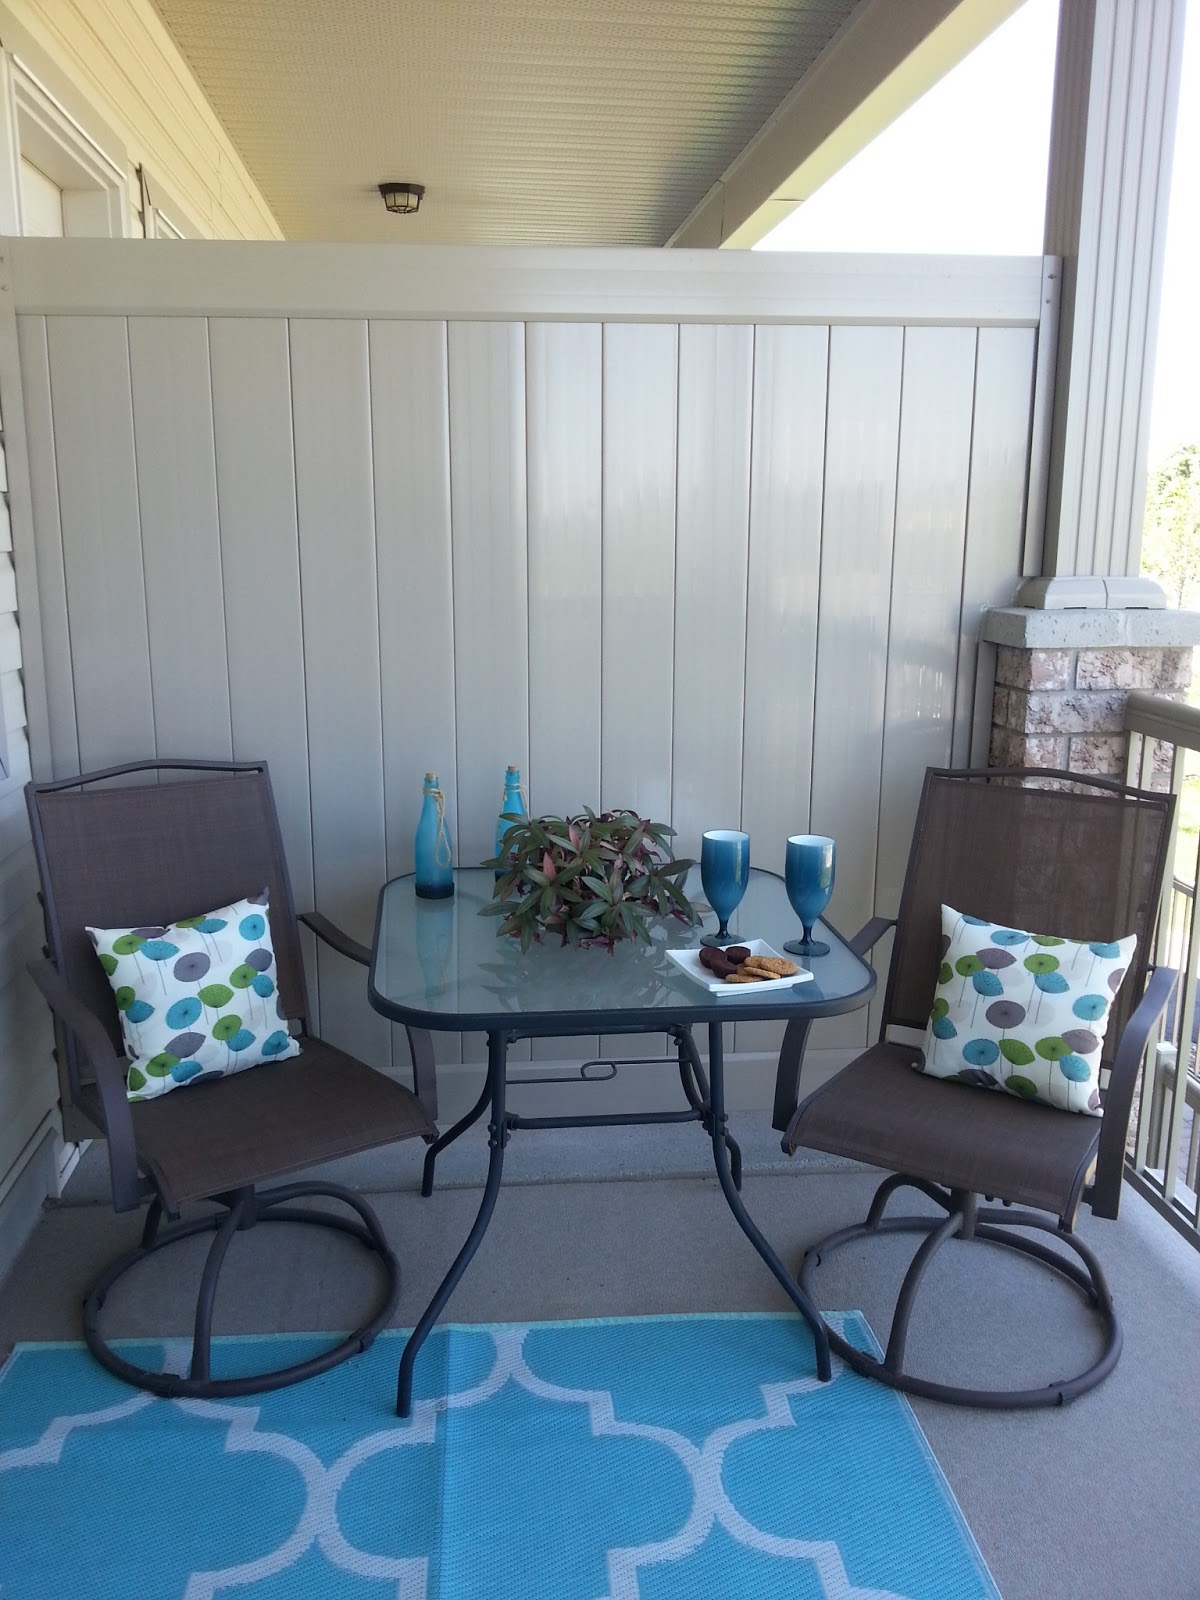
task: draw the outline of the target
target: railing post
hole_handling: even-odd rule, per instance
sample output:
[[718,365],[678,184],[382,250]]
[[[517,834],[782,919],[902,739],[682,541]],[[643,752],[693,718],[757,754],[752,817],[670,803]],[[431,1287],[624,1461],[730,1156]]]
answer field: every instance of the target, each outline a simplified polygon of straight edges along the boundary
[[[1200,901],[1197,896],[1197,860],[1181,861],[1177,850],[1179,805],[1156,941],[1156,961],[1179,970],[1180,978],[1167,1040],[1152,1040],[1145,1059],[1132,1166],[1144,1191],[1200,1244],[1200,1199],[1195,1193],[1200,1160],[1200,1086],[1191,1052],[1196,1019],[1197,975],[1200,970]],[[1128,780],[1145,786],[1148,773],[1157,776],[1181,800],[1187,780],[1200,776],[1190,758],[1200,750],[1200,708],[1137,691],[1127,697],[1123,721],[1128,739]]]

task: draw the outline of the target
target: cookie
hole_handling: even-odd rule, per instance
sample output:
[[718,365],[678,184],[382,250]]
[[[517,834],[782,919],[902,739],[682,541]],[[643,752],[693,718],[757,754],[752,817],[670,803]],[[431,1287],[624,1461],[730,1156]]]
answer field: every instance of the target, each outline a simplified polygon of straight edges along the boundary
[[753,983],[763,981],[762,975],[746,972],[744,963],[741,967],[732,968],[725,978],[726,983]]
[[707,946],[702,946],[699,952],[699,960],[702,966],[710,970],[716,965],[728,965],[724,951],[717,947]]
[[739,965],[750,957],[751,953],[748,947],[736,945],[725,948],[723,952],[727,960],[735,965]]
[[782,977],[795,976],[799,969],[793,962],[780,957],[755,956],[743,964],[743,969],[753,969],[764,977]]

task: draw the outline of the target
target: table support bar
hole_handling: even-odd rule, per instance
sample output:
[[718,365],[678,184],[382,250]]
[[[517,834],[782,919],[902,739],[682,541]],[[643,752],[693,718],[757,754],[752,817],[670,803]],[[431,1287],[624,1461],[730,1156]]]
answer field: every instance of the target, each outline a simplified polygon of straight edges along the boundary
[[[644,1125],[701,1121],[710,1133],[709,1083],[692,1042],[689,1027],[675,1026],[663,1030],[676,1042],[680,1079],[690,1110],[675,1112],[621,1113],[552,1117],[529,1117],[514,1112],[506,1115],[509,1129],[554,1129]],[[474,1106],[461,1118],[429,1145],[423,1162],[421,1193],[427,1199],[433,1193],[435,1165],[438,1155],[477,1122],[487,1108],[491,1094],[490,1078],[485,1078],[484,1086]],[[735,1187],[740,1191],[742,1184],[742,1155],[737,1140],[726,1130],[725,1137]],[[519,1033],[509,1034],[509,1040],[521,1037]],[[658,1058],[635,1058],[647,1062]],[[565,1081],[560,1078],[540,1081]]]

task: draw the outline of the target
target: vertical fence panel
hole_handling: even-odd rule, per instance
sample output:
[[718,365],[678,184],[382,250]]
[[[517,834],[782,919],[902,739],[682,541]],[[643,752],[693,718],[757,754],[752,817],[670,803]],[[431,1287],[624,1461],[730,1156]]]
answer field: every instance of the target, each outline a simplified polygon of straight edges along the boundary
[[[514,323],[451,323],[449,327],[449,389],[458,794],[460,862],[469,866],[493,855],[496,820],[502,803],[505,764],[514,763],[527,771],[529,747],[526,443],[524,326]],[[464,1059],[483,1060],[486,1053],[479,1038],[463,1038]],[[512,1054],[528,1057],[527,1045]]]
[[[607,324],[603,330],[603,530],[601,746],[601,806],[628,806],[657,821],[670,821],[674,629],[675,511],[679,329],[673,324]],[[604,1053],[629,1053],[629,1040],[601,1037],[600,1048]],[[647,1055],[660,1049],[658,1041],[647,1041]]]
[[627,805],[656,820],[668,820],[671,813],[672,692],[674,633],[675,509],[678,354],[679,329],[674,325],[608,325],[604,327],[603,436],[602,737],[601,801],[604,806]]
[[[358,321],[299,319],[291,323],[292,390],[311,787],[315,893],[319,908],[358,939],[370,941],[378,888],[385,875],[380,669],[370,437],[367,329]],[[390,1028],[368,1005],[364,970],[323,946],[318,955],[322,1030],[327,1038],[376,1065],[391,1063]]]
[[[924,769],[950,763],[956,682],[975,367],[975,329],[907,329],[905,336],[894,549],[892,569],[875,905],[889,916],[897,911]],[[891,949],[891,934],[875,948],[876,969],[885,972]],[[870,1029],[874,1035],[882,1008],[882,996],[875,1001]]]
[[80,770],[61,521],[46,317],[36,316],[17,319],[35,540],[35,564],[44,666],[47,731],[38,778],[68,776]]
[[155,756],[153,706],[140,530],[126,321],[121,317],[50,317],[48,329],[64,571],[68,603],[80,766],[86,770]]
[[978,332],[968,506],[959,631],[959,662],[953,722],[952,763],[987,765],[992,710],[991,691],[994,678],[995,646],[978,643],[983,613],[992,606],[1011,604],[1020,570],[1036,340],[1035,330],[981,328]]
[[[129,321],[129,344],[139,503],[157,753],[161,756],[229,759],[232,749],[226,649],[224,557],[219,539],[207,320],[202,318],[133,317]],[[244,581],[235,561],[227,582],[231,588]]]
[[[232,744],[236,759],[267,759],[295,898],[300,910],[314,907],[310,775],[291,407],[291,378],[287,322],[281,319],[214,319],[209,324],[209,342]],[[315,949],[304,933],[313,1004],[317,1004]],[[268,597],[270,625],[264,627],[264,598]]]
[[[834,327],[830,336],[829,384],[812,789],[812,830],[837,838],[836,886],[829,915],[849,934],[874,912],[900,408],[903,335],[901,328]],[[861,1045],[867,1040],[867,1012],[824,1022],[815,1034],[825,1046]]]
[[[601,625],[601,403],[602,337],[598,324],[531,323],[527,329],[529,655],[530,791],[534,812],[563,814],[600,803]],[[587,1035],[571,1042],[550,1038],[531,1042],[534,1061],[595,1055],[599,1040]]]
[[[424,771],[435,770],[447,800],[447,823],[456,862],[460,861],[455,800],[457,780],[447,372],[446,323],[373,321],[369,329],[373,467],[378,578],[387,877],[413,870],[413,839],[421,806]],[[430,912],[431,960],[442,960],[449,943],[441,930],[452,908],[442,905]],[[459,1035],[434,1035],[437,1061],[451,1063],[462,1059]],[[403,1030],[393,1029],[393,1057],[398,1063],[408,1060]]]
[[528,637],[524,340],[522,325],[505,323],[452,323],[449,328],[451,501],[452,505],[460,859],[467,866],[493,854],[495,824],[502,800],[504,769],[509,761],[528,768]]
[[753,335],[749,327],[687,325],[680,329],[679,422],[675,604],[674,709],[672,768],[673,820],[681,853],[698,855],[701,835],[707,829],[740,827],[741,812]]
[[598,805],[600,790],[601,600],[601,330],[597,324],[534,323],[527,329],[529,667],[530,789],[535,811],[561,814],[586,804]]
[[[825,415],[829,336],[827,327],[769,327],[756,329],[752,453],[742,825],[750,834],[753,863],[778,873],[783,871],[787,835],[808,831],[809,822],[825,442]],[[737,1051],[777,1051],[783,1035],[780,1023],[738,1023],[734,1037]]]

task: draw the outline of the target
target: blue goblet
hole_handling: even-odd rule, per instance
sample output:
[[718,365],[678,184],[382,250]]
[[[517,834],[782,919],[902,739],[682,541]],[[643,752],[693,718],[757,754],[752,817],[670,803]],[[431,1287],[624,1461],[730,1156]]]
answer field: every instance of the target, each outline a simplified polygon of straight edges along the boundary
[[747,833],[729,830],[712,830],[702,836],[701,863],[701,879],[704,892],[719,920],[718,933],[705,935],[700,943],[710,946],[724,946],[736,942],[736,937],[729,933],[729,918],[742,900],[748,884],[750,839]]
[[829,944],[812,938],[813,926],[828,904],[834,885],[835,861],[835,842],[831,837],[814,835],[799,835],[788,837],[785,862],[785,885],[789,902],[802,923],[803,939],[784,942],[783,949],[789,953],[810,957],[828,954]]

